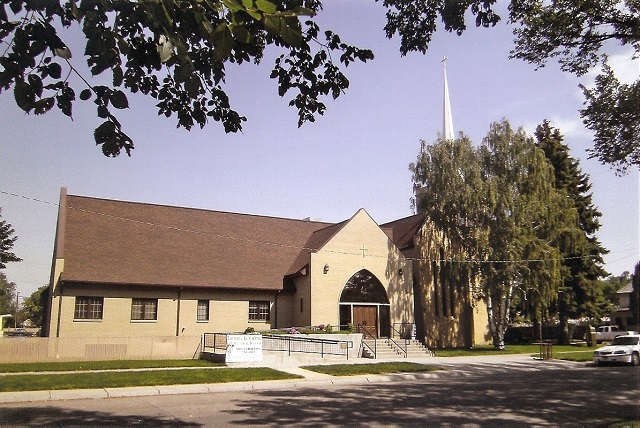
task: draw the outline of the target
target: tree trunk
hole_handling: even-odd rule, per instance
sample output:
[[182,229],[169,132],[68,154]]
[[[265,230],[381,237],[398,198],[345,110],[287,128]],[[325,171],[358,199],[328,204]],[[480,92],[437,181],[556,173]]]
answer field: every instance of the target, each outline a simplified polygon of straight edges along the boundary
[[542,340],[541,333],[542,332],[541,327],[541,321],[537,315],[533,319],[533,340],[537,342],[541,341]]
[[570,343],[569,320],[569,316],[566,309],[567,307],[567,303],[565,299],[567,299],[567,292],[559,293],[558,309],[559,309],[560,332],[559,333],[558,344],[565,345],[569,345]]
[[504,336],[509,324],[509,309],[511,301],[513,286],[508,286],[506,296],[502,293],[496,293],[493,297],[490,292],[487,295],[488,320],[494,348],[500,350],[505,350]]
[[566,313],[560,313],[560,331],[559,335],[558,344],[563,345],[570,345],[570,339],[568,317]]

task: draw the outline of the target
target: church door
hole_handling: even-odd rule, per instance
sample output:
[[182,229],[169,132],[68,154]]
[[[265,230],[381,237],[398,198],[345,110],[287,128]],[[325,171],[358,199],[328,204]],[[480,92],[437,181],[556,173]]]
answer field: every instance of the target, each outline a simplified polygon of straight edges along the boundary
[[364,331],[364,337],[367,338],[373,337],[378,338],[378,323],[377,314],[378,310],[377,306],[367,306],[353,305],[353,321],[356,326],[360,326]]

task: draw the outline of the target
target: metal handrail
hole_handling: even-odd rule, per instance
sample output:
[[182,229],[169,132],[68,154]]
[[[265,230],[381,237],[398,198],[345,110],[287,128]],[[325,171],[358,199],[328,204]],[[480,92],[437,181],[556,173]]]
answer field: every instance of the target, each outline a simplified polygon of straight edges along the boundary
[[[415,325],[415,323],[400,322],[396,322],[391,325],[392,333],[392,337],[394,337],[394,333],[396,333],[397,334],[399,338],[403,338],[403,333],[394,326],[398,325],[402,327],[406,326],[410,326],[412,331],[414,329]],[[411,333],[409,333],[409,337],[411,337]]]
[[377,359],[377,341],[374,337],[374,348],[370,348],[372,347],[367,343],[365,341],[363,337],[363,339],[360,346],[365,347],[370,350],[369,351],[373,353],[373,358],[376,359]]
[[398,349],[404,353],[404,357],[407,358],[408,356],[408,344],[409,340],[408,339],[404,339],[405,343],[404,344],[405,347],[404,348],[399,344],[392,338],[391,337],[387,339]]
[[[262,335],[262,350],[279,351],[288,351],[289,357],[292,352],[309,353],[319,353],[324,359],[324,355],[345,355],[349,360],[349,349],[353,349],[353,342],[351,341],[303,337],[294,337],[287,335],[281,335],[274,334],[270,335]],[[228,333],[204,333],[202,337],[202,342],[201,347],[203,352],[212,352],[221,351],[226,352],[227,346],[227,339]],[[264,347],[266,342],[273,346]],[[283,343],[287,344],[284,346],[277,346]],[[305,344],[310,344],[310,346],[305,346]]]
[[376,340],[377,338],[367,331],[366,327],[364,325],[356,324],[356,326],[355,324],[356,332],[364,334],[363,335],[363,339],[366,339],[368,334],[369,338]]
[[434,344],[435,343],[436,348],[439,348],[439,341],[428,333],[426,331],[425,334],[425,343],[426,345],[426,341],[427,337],[432,340]]
[[[349,360],[349,349],[353,349],[353,341],[348,341],[327,339],[304,337],[294,337],[287,335],[272,334],[263,336],[263,349],[265,349],[265,341],[276,345],[274,350],[271,346],[266,350],[275,351],[287,351],[289,356],[293,352],[310,353],[320,353],[322,358],[326,355],[346,355],[346,359]],[[316,345],[305,348],[304,344],[311,344]],[[287,346],[277,346],[284,342]],[[316,347],[316,352],[310,349]],[[302,344],[302,346],[295,346],[298,344]],[[319,352],[317,350],[319,345]]]

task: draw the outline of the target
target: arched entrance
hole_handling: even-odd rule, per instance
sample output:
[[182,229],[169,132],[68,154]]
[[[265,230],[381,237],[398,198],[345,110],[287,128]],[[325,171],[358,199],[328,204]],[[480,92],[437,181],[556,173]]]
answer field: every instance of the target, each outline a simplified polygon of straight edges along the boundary
[[340,323],[342,327],[352,323],[357,331],[361,332],[367,337],[388,337],[390,332],[390,309],[389,300],[385,288],[377,277],[368,270],[364,269],[357,272],[348,280],[343,289],[340,299]]

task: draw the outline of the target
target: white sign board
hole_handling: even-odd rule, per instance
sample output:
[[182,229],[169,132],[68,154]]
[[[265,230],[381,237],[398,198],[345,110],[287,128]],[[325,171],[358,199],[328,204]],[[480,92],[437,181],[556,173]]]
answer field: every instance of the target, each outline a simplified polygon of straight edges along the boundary
[[262,335],[256,334],[247,334],[245,335],[227,335],[226,362],[257,362],[262,361]]

